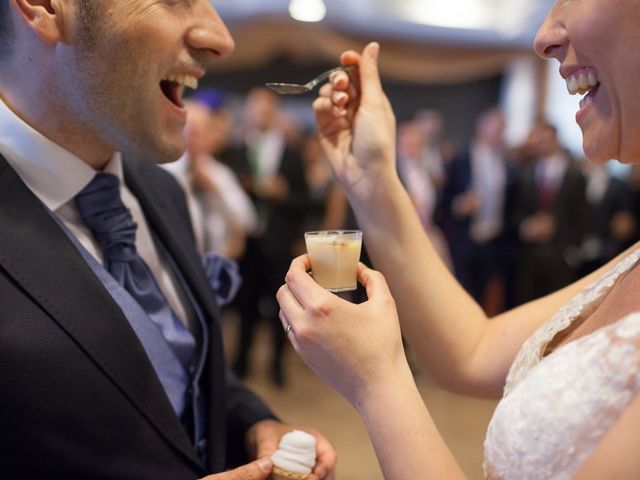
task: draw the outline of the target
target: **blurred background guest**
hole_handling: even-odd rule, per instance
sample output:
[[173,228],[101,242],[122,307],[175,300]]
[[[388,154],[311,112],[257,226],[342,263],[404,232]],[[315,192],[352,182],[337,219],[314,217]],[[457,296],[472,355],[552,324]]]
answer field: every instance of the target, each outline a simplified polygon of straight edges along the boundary
[[556,128],[548,122],[540,121],[530,130],[524,150],[527,156],[517,188],[518,194],[514,211],[514,220],[522,246],[519,265],[517,292],[519,304],[547,294],[564,286],[576,279],[579,262],[579,247],[586,231],[587,211],[585,178],[580,168],[558,141]]
[[229,141],[230,129],[229,112],[224,108],[221,94],[215,90],[201,90],[197,96],[186,103],[188,119],[185,129],[186,153],[177,161],[164,167],[176,177],[186,193],[197,246],[199,253],[214,252],[231,259],[237,259],[243,254],[247,236],[257,229],[257,215],[250,199],[241,186],[234,172],[227,166],[216,159],[214,155],[224,149]]
[[398,128],[397,141],[397,159],[399,176],[409,194],[423,227],[428,234],[443,261],[450,265],[451,262],[446,241],[441,231],[434,223],[434,213],[439,195],[439,188],[444,182],[444,167],[439,149],[433,149],[431,145],[427,145],[426,128],[416,120],[403,122]]
[[348,204],[345,196],[341,188],[332,175],[329,164],[319,143],[316,132],[307,132],[304,136],[301,143],[301,152],[305,170],[305,177],[308,189],[309,202],[306,210],[303,231],[320,230],[333,230],[345,228],[348,218]]
[[629,183],[612,175],[604,166],[585,160],[580,162],[586,177],[586,197],[588,213],[587,230],[581,244],[580,252],[581,256],[580,275],[584,275],[600,267],[632,245],[637,231],[637,222],[633,212],[633,199]]
[[455,148],[452,142],[445,138],[445,124],[444,117],[441,111],[435,108],[425,108],[417,111],[414,116],[414,120],[419,129],[421,130],[424,144],[423,149],[423,161],[437,190],[440,192],[445,182],[445,169],[455,153]]
[[304,216],[308,205],[308,195],[304,167],[298,145],[292,139],[296,138],[289,129],[286,136],[281,122],[282,118],[278,95],[263,87],[256,87],[248,93],[244,106],[241,143],[230,149],[228,156],[229,164],[237,174],[243,187],[251,199],[258,213],[258,228],[248,237],[245,253],[241,259],[240,267],[243,280],[237,303],[240,315],[240,329],[239,342],[233,365],[238,375],[244,378],[250,366],[250,353],[256,324],[262,317],[272,326],[272,341],[271,378],[278,385],[284,385],[282,358],[285,340],[278,316],[278,309],[275,294],[281,283],[291,258],[296,253],[294,245],[302,234]]
[[505,286],[513,284],[509,279],[514,247],[506,220],[508,216],[507,209],[514,203],[510,201],[516,176],[514,168],[509,164],[504,147],[505,117],[499,108],[490,108],[477,118],[475,134],[468,148],[459,151],[448,166],[441,207],[443,227],[449,246],[456,276],[464,288],[488,311],[494,312],[502,309],[511,302]]

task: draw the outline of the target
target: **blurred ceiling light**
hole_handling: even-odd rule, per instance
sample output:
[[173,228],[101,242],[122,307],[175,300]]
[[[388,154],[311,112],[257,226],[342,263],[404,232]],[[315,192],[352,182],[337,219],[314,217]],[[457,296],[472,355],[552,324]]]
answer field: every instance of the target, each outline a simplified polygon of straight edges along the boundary
[[297,21],[306,22],[320,22],[325,18],[327,11],[325,3],[321,0],[291,0],[289,7],[290,16]]
[[496,14],[496,1],[464,0],[437,0],[433,1],[419,0],[407,0],[399,5],[401,16],[405,19],[431,26],[465,29],[484,29],[496,26],[497,21]]

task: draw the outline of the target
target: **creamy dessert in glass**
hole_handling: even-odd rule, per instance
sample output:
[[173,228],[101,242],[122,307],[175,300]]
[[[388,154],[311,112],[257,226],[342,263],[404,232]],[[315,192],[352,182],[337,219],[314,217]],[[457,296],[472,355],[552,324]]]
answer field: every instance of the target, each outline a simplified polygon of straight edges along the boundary
[[313,277],[319,285],[333,292],[351,291],[357,289],[357,268],[361,250],[362,240],[362,232],[357,230],[329,230],[325,231],[314,231],[305,233],[305,241],[307,252],[310,258]]

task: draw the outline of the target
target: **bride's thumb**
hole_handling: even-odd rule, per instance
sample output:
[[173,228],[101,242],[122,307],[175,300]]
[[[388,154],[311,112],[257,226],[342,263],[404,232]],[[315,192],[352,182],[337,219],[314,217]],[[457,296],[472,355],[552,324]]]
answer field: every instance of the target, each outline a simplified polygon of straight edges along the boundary
[[363,101],[367,101],[367,97],[374,97],[382,94],[382,87],[379,72],[378,61],[380,49],[380,45],[376,42],[372,42],[365,47],[362,53],[359,67],[361,80]]

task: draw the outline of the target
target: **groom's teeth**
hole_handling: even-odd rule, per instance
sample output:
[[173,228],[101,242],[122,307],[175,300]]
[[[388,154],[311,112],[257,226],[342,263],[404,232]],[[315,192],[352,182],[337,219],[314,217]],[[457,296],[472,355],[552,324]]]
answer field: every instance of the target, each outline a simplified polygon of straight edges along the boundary
[[183,87],[187,87],[196,90],[198,87],[198,79],[193,76],[185,74],[174,74],[168,76],[163,80],[171,81],[177,83]]

